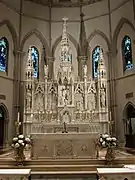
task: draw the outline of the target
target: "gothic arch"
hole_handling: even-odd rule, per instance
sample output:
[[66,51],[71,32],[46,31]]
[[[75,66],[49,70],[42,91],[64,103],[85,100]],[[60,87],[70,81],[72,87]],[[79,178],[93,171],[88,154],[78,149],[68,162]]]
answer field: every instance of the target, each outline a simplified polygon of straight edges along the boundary
[[117,51],[117,40],[120,32],[124,24],[128,24],[133,30],[134,31],[135,31],[135,27],[133,25],[129,20],[125,18],[121,18],[114,32],[113,39],[113,52],[116,53]]
[[18,38],[15,30],[13,26],[9,20],[4,20],[0,22],[0,27],[3,27],[1,26],[6,25],[10,32],[13,40],[14,52],[17,48],[18,44]]
[[[78,44],[75,38],[71,35],[68,33],[69,40],[71,41],[76,49],[76,52],[80,53],[80,49],[78,50],[79,45]],[[52,56],[54,57],[54,53],[55,53],[56,48],[57,48],[58,44],[61,42],[62,36],[60,36],[55,41],[52,47]],[[79,52],[78,52],[79,51]]]
[[7,107],[4,105],[6,104],[0,103],[0,108],[4,113],[4,118],[2,123],[2,120],[0,124],[2,129],[1,133],[0,137],[1,135],[0,140],[0,144],[1,148],[2,148],[8,144],[8,129],[9,117],[9,113]]
[[21,43],[20,48],[22,51],[24,46],[24,45],[28,38],[34,34],[41,42],[43,45],[45,49],[47,56],[50,56],[51,54],[50,49],[46,40],[40,31],[36,29],[32,29],[34,30],[29,31],[24,37]]
[[0,103],[0,106],[3,110],[5,114],[6,119],[5,119],[8,123],[9,119],[9,113],[7,108],[4,103]]
[[97,29],[95,30],[89,35],[88,39],[87,43],[88,41],[88,47],[90,42],[90,41],[97,35],[101,36],[105,41],[107,44],[109,52],[111,48],[110,42],[107,36],[101,31]]
[[135,104],[131,103],[133,102],[128,102],[125,106],[123,110],[123,120],[126,119],[127,113],[127,109],[130,104],[133,108],[135,108]]

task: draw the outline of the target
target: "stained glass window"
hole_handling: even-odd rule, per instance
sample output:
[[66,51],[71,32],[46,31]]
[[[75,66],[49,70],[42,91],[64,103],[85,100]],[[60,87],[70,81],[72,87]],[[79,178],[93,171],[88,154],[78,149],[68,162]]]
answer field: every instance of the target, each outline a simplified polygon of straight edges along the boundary
[[7,71],[8,60],[8,56],[9,46],[7,39],[4,37],[3,36],[0,40],[0,71],[5,72]]
[[93,51],[92,54],[93,68],[93,77],[96,78],[97,78],[98,74],[97,70],[98,68],[98,63],[100,59],[100,46],[96,46]]
[[30,47],[32,48],[32,56],[34,71],[34,77],[37,78],[38,78],[39,72],[39,53],[36,47],[34,46]]
[[125,36],[123,39],[122,43],[122,47],[123,59],[123,65],[124,71],[127,70],[129,70],[133,68],[132,57],[132,51],[131,40],[129,36]]

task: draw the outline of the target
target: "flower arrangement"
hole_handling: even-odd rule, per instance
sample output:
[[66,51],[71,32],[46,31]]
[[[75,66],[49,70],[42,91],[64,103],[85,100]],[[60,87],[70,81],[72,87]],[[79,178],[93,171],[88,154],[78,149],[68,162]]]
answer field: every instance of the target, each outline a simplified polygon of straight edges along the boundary
[[25,136],[21,134],[22,135],[17,135],[17,136],[13,138],[12,142],[12,146],[14,149],[25,148],[26,145],[31,144],[31,141],[30,137],[25,137]]
[[99,143],[101,147],[106,148],[115,148],[117,145],[117,139],[116,138],[111,136],[106,133],[105,134],[101,134],[99,139]]

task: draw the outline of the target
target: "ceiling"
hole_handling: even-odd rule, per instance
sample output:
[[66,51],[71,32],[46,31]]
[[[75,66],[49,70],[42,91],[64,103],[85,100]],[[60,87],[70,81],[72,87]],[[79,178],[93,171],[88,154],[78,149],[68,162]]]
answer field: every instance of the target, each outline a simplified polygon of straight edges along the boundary
[[60,7],[73,7],[77,6],[91,4],[99,1],[103,1],[101,0],[26,0],[24,1],[29,1],[39,4],[47,6]]

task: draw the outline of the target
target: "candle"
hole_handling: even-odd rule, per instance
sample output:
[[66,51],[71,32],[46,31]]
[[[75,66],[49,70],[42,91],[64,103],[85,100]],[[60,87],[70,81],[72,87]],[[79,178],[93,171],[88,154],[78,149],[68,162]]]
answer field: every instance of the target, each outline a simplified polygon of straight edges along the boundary
[[110,122],[111,120],[111,110],[110,112]]
[[19,123],[20,119],[20,113],[18,112],[17,120]]

